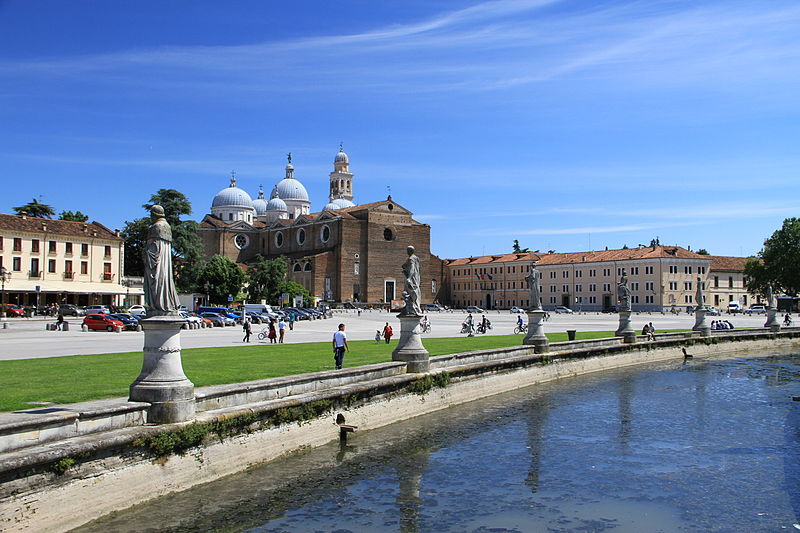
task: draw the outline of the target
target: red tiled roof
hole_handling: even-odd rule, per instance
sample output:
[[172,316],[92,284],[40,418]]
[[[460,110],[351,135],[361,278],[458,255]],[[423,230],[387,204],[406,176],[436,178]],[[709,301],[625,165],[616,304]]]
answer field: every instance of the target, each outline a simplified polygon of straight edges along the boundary
[[745,265],[749,258],[744,257],[722,256],[708,256],[712,261],[710,270],[715,271],[743,272]]
[[84,238],[93,237],[115,240],[123,240],[112,231],[98,222],[80,222],[40,218],[20,215],[0,214],[0,230],[8,230],[35,233],[46,232],[50,234]]
[[523,262],[536,260],[538,265],[550,265],[618,261],[637,259],[667,258],[696,259],[706,259],[710,257],[700,255],[678,246],[666,246],[660,245],[654,248],[650,247],[582,252],[576,252],[545,254],[535,253],[503,254],[446,260],[448,266],[460,266],[476,264],[504,263],[518,261]]

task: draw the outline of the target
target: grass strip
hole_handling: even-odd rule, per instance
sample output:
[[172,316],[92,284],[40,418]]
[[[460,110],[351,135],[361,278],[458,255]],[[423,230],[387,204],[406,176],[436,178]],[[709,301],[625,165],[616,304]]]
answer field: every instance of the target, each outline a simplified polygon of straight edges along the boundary
[[[0,361],[0,411],[26,410],[40,407],[29,402],[46,402],[61,404],[127,396],[129,387],[141,370],[142,352],[122,353],[82,355],[47,358]],[[184,349],[182,353],[183,367],[188,378],[198,387],[233,383],[335,369],[330,342],[289,344],[262,344],[222,347]],[[424,344],[432,356],[480,350],[521,346],[523,335],[489,336],[438,338],[424,338]],[[350,367],[391,361],[391,353],[398,342],[352,341],[351,352],[345,354],[345,366]],[[577,333],[577,340],[612,337],[614,332],[590,331]],[[547,333],[550,342],[567,341],[567,333]]]

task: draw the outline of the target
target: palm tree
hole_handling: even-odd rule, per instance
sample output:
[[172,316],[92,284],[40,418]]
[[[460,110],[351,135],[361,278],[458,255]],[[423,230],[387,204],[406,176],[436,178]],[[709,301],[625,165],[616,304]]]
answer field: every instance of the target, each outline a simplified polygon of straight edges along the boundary
[[30,203],[20,206],[11,208],[18,214],[23,214],[39,218],[52,218],[55,214],[55,213],[51,205],[39,203],[34,197]]

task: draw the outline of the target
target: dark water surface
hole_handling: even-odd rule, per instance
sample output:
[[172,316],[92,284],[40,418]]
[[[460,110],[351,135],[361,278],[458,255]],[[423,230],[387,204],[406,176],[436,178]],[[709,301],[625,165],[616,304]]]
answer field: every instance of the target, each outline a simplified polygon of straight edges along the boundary
[[346,447],[333,444],[288,457],[228,478],[124,512],[84,528],[79,531],[232,531],[279,532],[310,531],[367,532],[641,531],[800,531],[800,498],[800,402],[793,402],[790,396],[800,396],[800,354],[651,365],[558,381],[488,398],[384,428],[354,434]]

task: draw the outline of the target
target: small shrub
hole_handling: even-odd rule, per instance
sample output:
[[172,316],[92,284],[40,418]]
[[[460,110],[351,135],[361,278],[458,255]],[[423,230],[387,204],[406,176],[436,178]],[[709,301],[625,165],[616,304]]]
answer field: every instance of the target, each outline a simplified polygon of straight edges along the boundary
[[75,465],[75,459],[71,457],[64,457],[50,465],[49,469],[58,475],[63,475],[64,473]]
[[407,388],[411,393],[419,395],[424,395],[435,387],[438,388],[444,388],[448,386],[451,380],[451,375],[447,372],[443,372],[431,375],[429,374],[422,377],[410,383]]

